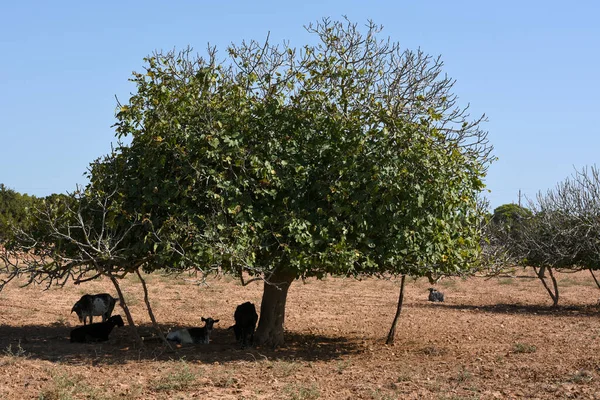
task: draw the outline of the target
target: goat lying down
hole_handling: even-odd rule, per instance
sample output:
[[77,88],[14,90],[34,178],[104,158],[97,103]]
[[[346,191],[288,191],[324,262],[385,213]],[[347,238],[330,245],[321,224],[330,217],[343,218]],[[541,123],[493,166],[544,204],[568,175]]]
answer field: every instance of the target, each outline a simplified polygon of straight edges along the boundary
[[76,302],[71,311],[71,313],[75,312],[79,318],[80,321],[85,325],[89,316],[90,325],[93,321],[93,316],[102,316],[102,321],[106,322],[112,313],[117,299],[106,293],[94,295],[87,294],[83,295],[80,300]]
[[110,334],[115,326],[123,327],[124,323],[120,315],[111,316],[106,322],[97,323],[81,326],[72,330],[70,334],[70,341],[83,343],[107,341]]
[[201,320],[206,323],[204,327],[195,327],[191,328],[181,329],[171,332],[167,336],[167,340],[174,341],[181,344],[208,344],[210,339],[210,335],[213,329],[213,325],[220,321],[211,318],[207,318],[201,317]]
[[244,348],[248,345],[248,341],[252,346],[257,320],[258,322],[258,315],[254,304],[250,302],[245,302],[245,303],[238,305],[234,314],[235,325],[228,328],[234,330],[236,341],[241,344],[241,347]]
[[443,293],[438,291],[434,288],[428,288],[429,292],[428,300],[432,302],[444,302],[444,295]]

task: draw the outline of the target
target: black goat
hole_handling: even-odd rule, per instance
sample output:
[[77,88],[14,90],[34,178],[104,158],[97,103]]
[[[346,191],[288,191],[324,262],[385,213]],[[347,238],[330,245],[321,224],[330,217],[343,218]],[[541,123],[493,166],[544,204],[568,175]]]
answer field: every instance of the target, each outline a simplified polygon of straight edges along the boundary
[[88,316],[90,324],[93,322],[93,316],[102,316],[102,321],[106,322],[112,313],[117,299],[106,293],[94,295],[87,294],[83,295],[80,300],[76,302],[71,311],[71,313],[76,312],[80,320],[85,326]]
[[167,336],[167,340],[174,341],[183,344],[209,344],[210,336],[214,323],[220,322],[211,318],[207,318],[201,317],[201,320],[205,322],[205,327],[197,327],[182,329],[176,331],[170,332]]
[[444,302],[444,295],[443,293],[438,291],[434,288],[428,288],[429,292],[428,300],[432,302]]
[[116,315],[111,317],[105,322],[81,326],[72,330],[70,334],[70,341],[83,343],[107,341],[109,336],[109,335],[115,326],[123,327],[124,323],[120,315]]
[[248,337],[250,337],[250,345],[253,345],[254,333],[258,319],[258,315],[254,304],[250,302],[245,302],[245,303],[238,305],[234,314],[235,324],[227,329],[234,329],[236,341],[242,345],[244,349],[248,344]]

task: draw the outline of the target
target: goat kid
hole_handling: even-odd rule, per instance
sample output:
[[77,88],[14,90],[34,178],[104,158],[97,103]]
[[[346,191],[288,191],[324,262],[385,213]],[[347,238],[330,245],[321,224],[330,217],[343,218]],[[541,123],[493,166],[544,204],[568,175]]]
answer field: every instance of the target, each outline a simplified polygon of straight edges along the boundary
[[167,340],[174,341],[181,344],[208,344],[210,339],[210,335],[213,329],[213,325],[219,322],[219,319],[215,320],[211,318],[207,318],[201,317],[201,320],[206,323],[204,327],[195,327],[191,328],[181,329],[171,332],[167,336]]
[[245,303],[238,305],[235,311],[234,316],[235,324],[227,329],[233,329],[237,342],[241,344],[242,348],[245,348],[248,344],[248,337],[251,346],[253,343],[254,333],[258,319],[258,315],[254,304],[250,302],[245,302]]
[[107,341],[109,336],[109,335],[115,326],[122,327],[124,324],[122,317],[118,314],[107,319],[107,321],[99,323],[94,323],[73,329],[70,334],[70,341],[83,343]]
[[434,288],[428,288],[429,292],[428,300],[432,302],[444,302],[444,295],[443,293],[438,291]]
[[87,294],[83,295],[80,300],[76,302],[71,311],[71,313],[75,312],[79,318],[80,322],[83,322],[85,327],[87,319],[89,316],[89,323],[92,324],[93,320],[93,316],[102,316],[102,321],[106,322],[112,313],[117,299],[106,293],[94,295]]

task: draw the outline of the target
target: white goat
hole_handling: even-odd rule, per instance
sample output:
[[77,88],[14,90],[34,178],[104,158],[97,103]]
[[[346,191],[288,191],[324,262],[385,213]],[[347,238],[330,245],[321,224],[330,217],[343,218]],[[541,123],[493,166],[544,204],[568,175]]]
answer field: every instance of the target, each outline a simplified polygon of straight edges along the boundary
[[210,339],[210,335],[212,330],[215,323],[219,322],[219,320],[215,320],[211,318],[207,318],[201,317],[201,320],[205,322],[205,327],[197,327],[181,329],[171,332],[167,336],[167,340],[174,341],[178,343],[185,344],[208,344]]

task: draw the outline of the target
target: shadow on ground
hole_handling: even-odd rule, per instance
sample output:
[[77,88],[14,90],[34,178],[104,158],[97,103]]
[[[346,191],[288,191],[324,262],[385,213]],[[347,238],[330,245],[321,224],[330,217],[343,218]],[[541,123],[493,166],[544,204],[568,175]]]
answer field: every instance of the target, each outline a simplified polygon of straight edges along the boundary
[[579,317],[583,316],[596,317],[600,316],[600,307],[592,305],[572,305],[564,306],[558,305],[557,307],[544,305],[506,304],[480,305],[468,305],[441,303],[429,303],[425,304],[415,304],[411,307],[420,308],[427,308],[438,307],[459,310],[503,314],[517,315],[521,314],[538,315],[554,315],[564,317]]
[[236,342],[232,332],[222,328],[215,328],[212,333],[210,345],[173,345],[173,351],[165,346],[156,335],[151,325],[138,327],[140,333],[144,339],[144,347],[140,348],[134,345],[134,341],[128,333],[128,327],[114,329],[108,342],[84,344],[69,342],[69,334],[72,327],[57,324],[53,326],[41,325],[18,326],[0,325],[0,356],[24,356],[28,358],[78,365],[120,364],[132,361],[149,360],[163,361],[184,359],[203,363],[270,360],[303,360],[307,361],[334,360],[346,355],[361,353],[364,348],[359,342],[343,338],[291,332],[285,333],[286,345],[276,349],[264,347],[241,349]]

